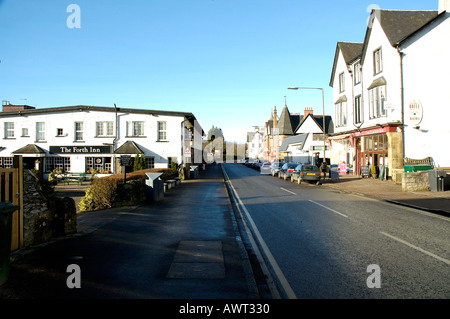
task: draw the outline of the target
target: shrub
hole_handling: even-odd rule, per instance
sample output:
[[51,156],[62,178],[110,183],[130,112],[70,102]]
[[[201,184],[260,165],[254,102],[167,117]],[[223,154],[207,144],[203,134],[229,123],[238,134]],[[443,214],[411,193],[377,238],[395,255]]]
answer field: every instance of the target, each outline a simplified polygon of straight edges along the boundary
[[104,209],[112,207],[116,196],[117,184],[117,180],[113,179],[105,178],[97,178],[92,181],[91,187],[87,188],[85,196],[81,200],[79,204],[80,211],[87,211]]

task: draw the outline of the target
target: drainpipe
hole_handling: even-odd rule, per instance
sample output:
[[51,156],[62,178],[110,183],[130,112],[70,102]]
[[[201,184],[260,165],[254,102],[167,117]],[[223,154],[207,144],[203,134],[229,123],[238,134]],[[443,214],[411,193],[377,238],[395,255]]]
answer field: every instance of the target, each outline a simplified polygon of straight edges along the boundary
[[115,153],[116,148],[116,144],[118,137],[118,117],[116,104],[114,104],[115,114],[115,122],[116,126],[115,131],[115,136],[113,140],[113,158],[114,170],[114,174],[118,173],[117,172],[116,154]]
[[402,149],[403,155],[402,164],[403,166],[405,155],[405,135],[404,114],[404,86],[403,65],[403,59],[404,53],[400,51],[399,45],[397,45],[397,51],[399,55],[400,61],[400,83],[401,87],[400,91],[401,95],[401,118],[402,138]]

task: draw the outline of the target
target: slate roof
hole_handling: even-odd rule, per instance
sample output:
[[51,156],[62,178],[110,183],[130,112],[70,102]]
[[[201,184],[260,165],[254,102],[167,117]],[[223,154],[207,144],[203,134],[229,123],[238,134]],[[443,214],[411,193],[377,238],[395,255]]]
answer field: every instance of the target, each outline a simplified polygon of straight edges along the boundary
[[25,146],[16,150],[17,151],[11,152],[14,154],[45,154],[45,151],[41,148],[38,146],[34,144],[29,144]]
[[301,142],[301,148],[299,149],[303,149],[305,142],[309,134],[307,133],[303,133],[305,134],[301,134],[290,137],[284,139],[281,146],[280,147],[280,151],[287,151],[289,145],[294,144],[300,144]]
[[144,153],[134,141],[126,141],[125,143],[118,148],[115,152],[117,154],[142,154]]
[[333,86],[334,78],[335,74],[335,70],[337,63],[339,55],[339,52],[342,52],[345,61],[347,65],[351,64],[352,63],[361,56],[364,43],[352,42],[338,42],[336,46],[336,50],[334,60],[331,78],[330,81],[330,86]]
[[303,116],[299,114],[291,114],[289,111],[288,107],[285,105],[279,118],[277,126],[279,130],[279,135],[294,135],[296,127],[299,125],[303,118]]
[[[372,11],[370,19],[378,18],[381,26],[392,47],[397,47],[400,43],[408,38],[416,32],[424,27],[441,15],[438,11],[418,11],[390,10],[373,9]],[[364,60],[366,47],[370,38],[372,27],[369,25],[366,32],[362,56],[362,60]]]
[[[313,115],[309,114],[306,118],[304,118],[300,124],[296,127],[295,132],[297,132],[300,127],[306,119],[307,119],[310,115],[323,132],[323,115]],[[334,133],[334,125],[332,120],[332,116],[328,115],[325,115],[325,134],[330,134]]]
[[384,31],[392,46],[395,46],[428,23],[433,20],[439,15],[437,11],[410,11],[388,10],[379,10],[380,14],[380,22]]

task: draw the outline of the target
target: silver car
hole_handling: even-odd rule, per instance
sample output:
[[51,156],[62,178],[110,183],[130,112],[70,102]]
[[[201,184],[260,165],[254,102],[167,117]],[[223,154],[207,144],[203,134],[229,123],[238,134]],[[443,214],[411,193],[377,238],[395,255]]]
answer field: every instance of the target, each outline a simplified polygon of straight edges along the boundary
[[281,168],[284,164],[283,162],[273,162],[270,166],[270,172],[272,176],[278,176],[278,173]]

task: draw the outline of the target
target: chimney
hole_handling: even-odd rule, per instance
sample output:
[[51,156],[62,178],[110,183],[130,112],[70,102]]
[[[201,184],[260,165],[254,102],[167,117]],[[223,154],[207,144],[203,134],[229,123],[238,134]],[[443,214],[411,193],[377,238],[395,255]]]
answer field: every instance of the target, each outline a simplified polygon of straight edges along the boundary
[[439,14],[440,14],[445,11],[450,12],[450,0],[439,0]]
[[304,118],[306,118],[309,114],[313,115],[313,109],[310,107],[305,107],[304,112]]
[[273,117],[273,128],[277,128],[277,113],[276,106],[274,106]]

